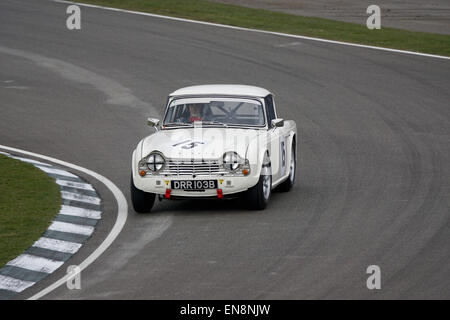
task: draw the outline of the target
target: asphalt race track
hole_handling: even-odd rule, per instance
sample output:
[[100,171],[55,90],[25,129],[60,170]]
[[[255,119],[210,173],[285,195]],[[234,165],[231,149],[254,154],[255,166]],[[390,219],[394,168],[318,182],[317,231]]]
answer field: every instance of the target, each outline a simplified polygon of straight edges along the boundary
[[[63,285],[45,297],[51,299],[262,299],[371,298],[450,298],[450,61],[446,60],[301,40],[90,8],[82,8],[82,30],[70,32],[66,27],[66,5],[49,1],[1,0],[0,8],[0,144],[44,154],[91,169],[112,180],[125,194],[130,205],[129,188],[131,153],[138,141],[152,131],[146,124],[146,116],[161,116],[168,93],[183,86],[212,83],[240,83],[262,86],[275,93],[279,116],[296,121],[300,131],[298,180],[291,193],[274,193],[267,210],[259,212],[246,211],[238,201],[164,201],[156,204],[154,214],[139,215],[130,209],[126,226],[110,248],[82,273],[82,290],[69,290]],[[115,221],[116,203],[105,187],[92,180],[105,202],[104,219],[95,235],[69,263],[77,264],[100,244]],[[381,267],[381,290],[368,290],[366,269],[370,264]],[[16,298],[27,298],[62,277],[63,269]]]

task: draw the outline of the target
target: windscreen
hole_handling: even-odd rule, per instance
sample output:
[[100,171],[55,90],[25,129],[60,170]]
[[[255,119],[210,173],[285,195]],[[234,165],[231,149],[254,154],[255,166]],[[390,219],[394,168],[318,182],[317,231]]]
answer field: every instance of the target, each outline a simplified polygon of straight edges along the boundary
[[174,99],[169,106],[164,121],[164,126],[177,125],[190,125],[197,121],[201,121],[205,125],[220,125],[243,126],[265,126],[263,107],[258,100],[249,99],[227,98],[216,98],[212,99],[206,98],[184,98],[182,99]]

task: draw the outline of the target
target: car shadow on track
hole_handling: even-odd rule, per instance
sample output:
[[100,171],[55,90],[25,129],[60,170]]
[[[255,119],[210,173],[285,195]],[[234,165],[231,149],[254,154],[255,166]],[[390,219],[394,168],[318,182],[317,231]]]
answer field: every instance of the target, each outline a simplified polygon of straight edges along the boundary
[[214,199],[208,199],[164,200],[160,201],[155,199],[155,204],[150,215],[153,214],[158,215],[166,213],[185,216],[192,215],[210,215],[239,214],[263,214],[271,211],[277,206],[277,202],[284,200],[284,197],[288,196],[288,193],[281,192],[276,189],[273,190],[269,204],[265,210],[254,210],[248,209],[245,202],[245,198],[223,199],[224,200]]

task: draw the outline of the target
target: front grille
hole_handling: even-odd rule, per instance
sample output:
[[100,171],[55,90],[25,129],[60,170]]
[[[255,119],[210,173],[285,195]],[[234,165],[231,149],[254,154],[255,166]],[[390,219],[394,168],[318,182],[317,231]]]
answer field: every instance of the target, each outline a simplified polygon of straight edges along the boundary
[[172,175],[210,175],[225,174],[226,172],[222,167],[217,160],[190,161],[182,161],[168,160],[165,165],[165,167],[161,174]]

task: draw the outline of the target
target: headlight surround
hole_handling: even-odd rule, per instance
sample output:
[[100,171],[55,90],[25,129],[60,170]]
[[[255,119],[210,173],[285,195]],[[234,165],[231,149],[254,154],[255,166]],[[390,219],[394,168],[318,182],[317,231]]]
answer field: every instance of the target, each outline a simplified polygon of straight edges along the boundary
[[157,153],[152,153],[147,157],[146,164],[148,169],[153,172],[157,172],[163,169],[163,168],[165,164],[165,160],[163,156],[161,154]]
[[242,165],[245,161],[235,152],[227,152],[223,155],[222,160],[223,167],[230,172],[234,172],[238,170]]
[[157,152],[152,152],[147,156],[140,160],[138,165],[139,169],[140,176],[144,176],[148,173],[157,173],[163,169],[165,165],[165,161],[166,162],[164,157],[161,153]]

